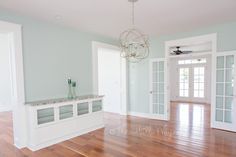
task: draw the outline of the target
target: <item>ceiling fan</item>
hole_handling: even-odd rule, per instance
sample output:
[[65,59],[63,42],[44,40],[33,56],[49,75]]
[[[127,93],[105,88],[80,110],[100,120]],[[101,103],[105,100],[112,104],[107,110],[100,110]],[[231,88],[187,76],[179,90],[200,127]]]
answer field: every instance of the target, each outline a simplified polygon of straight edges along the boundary
[[170,54],[174,55],[187,54],[191,53],[192,52],[194,51],[182,51],[180,50],[180,46],[178,46],[177,45],[176,50],[175,50]]

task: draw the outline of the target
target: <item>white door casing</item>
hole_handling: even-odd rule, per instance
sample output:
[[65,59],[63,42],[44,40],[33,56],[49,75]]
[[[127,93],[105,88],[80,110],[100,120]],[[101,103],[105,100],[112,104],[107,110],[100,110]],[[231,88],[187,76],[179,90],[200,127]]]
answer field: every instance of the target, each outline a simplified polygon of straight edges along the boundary
[[25,100],[24,79],[23,65],[22,44],[22,36],[21,25],[16,24],[2,21],[0,21],[0,32],[4,32],[9,34],[10,44],[10,53],[11,75],[12,92],[13,116],[13,127],[14,141],[14,145],[18,148],[22,148],[27,146],[27,124],[26,113]]

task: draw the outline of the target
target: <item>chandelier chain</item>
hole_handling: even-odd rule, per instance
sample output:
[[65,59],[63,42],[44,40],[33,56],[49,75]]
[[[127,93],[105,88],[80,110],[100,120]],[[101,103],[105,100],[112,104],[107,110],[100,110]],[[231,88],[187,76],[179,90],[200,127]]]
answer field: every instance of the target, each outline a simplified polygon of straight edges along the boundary
[[132,23],[133,29],[135,24],[133,23],[135,22],[134,19],[135,21],[134,17],[135,19],[134,14],[134,2],[132,2]]

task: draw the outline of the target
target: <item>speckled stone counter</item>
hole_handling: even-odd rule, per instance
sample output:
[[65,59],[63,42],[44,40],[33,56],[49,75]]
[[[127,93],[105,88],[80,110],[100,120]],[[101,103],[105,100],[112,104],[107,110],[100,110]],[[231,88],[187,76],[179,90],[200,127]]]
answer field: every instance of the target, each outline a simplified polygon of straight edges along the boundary
[[24,103],[27,105],[34,106],[38,106],[52,104],[60,103],[65,102],[74,101],[81,100],[92,99],[101,98],[104,96],[100,95],[81,95],[83,96],[78,96],[75,98],[71,99],[67,98],[63,98],[51,99],[36,101],[28,102]]

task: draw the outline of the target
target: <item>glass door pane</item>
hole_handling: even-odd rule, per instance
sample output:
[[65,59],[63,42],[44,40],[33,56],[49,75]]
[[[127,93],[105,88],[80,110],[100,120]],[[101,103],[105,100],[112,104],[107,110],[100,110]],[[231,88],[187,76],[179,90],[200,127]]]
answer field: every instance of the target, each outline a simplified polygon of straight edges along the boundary
[[204,88],[205,86],[205,67],[194,67],[194,74],[193,72],[194,78],[194,95],[192,95],[196,98],[204,98],[205,96]]
[[164,115],[165,113],[165,103],[164,98],[165,100],[164,89],[165,84],[164,81],[165,81],[164,78],[165,77],[164,66],[165,62],[163,61],[153,61],[152,64],[152,88],[152,96],[151,100],[152,104],[152,113],[157,114]]
[[216,91],[215,114],[215,118],[216,122],[231,123],[232,123],[232,110],[234,90],[234,55],[227,55],[223,56],[217,56],[216,61]]
[[179,96],[182,97],[189,97],[189,68],[180,68],[179,71]]

